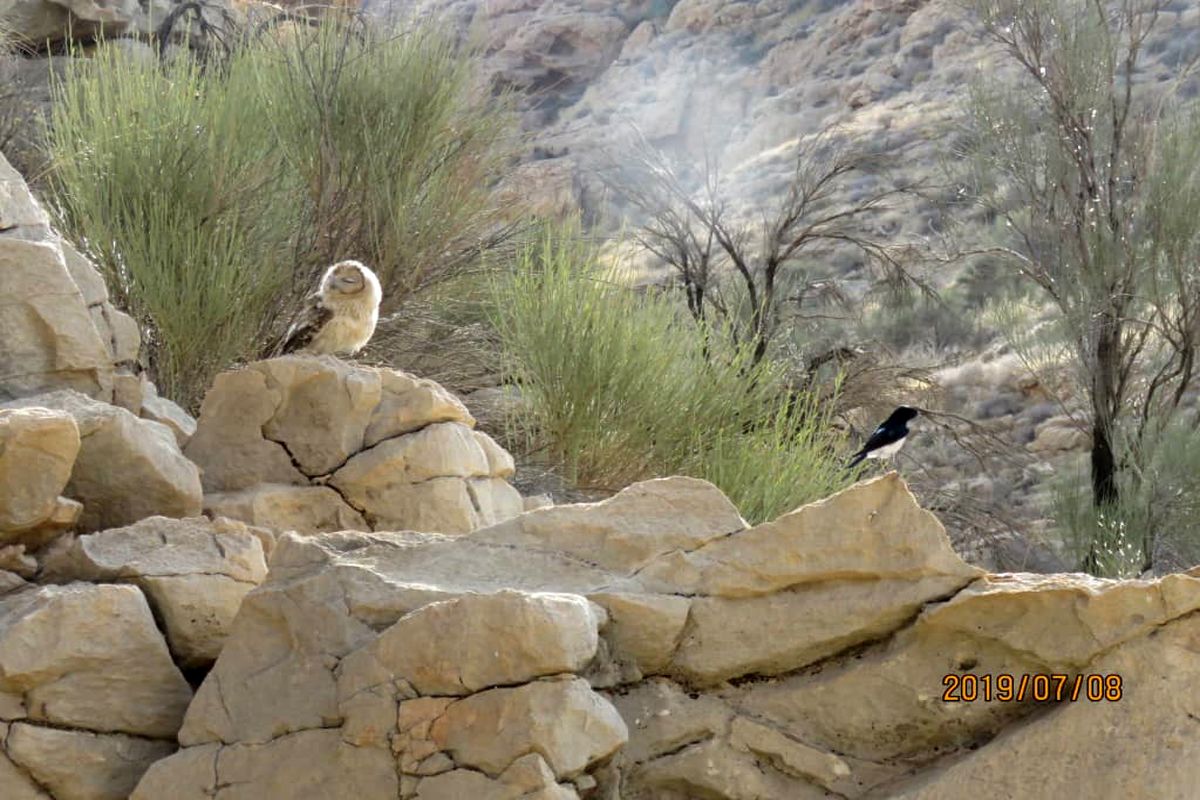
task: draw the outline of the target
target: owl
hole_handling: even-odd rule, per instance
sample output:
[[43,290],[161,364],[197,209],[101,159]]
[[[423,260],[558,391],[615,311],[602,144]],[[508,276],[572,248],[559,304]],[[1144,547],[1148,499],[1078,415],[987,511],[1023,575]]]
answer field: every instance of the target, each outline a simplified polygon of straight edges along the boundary
[[353,355],[366,345],[375,331],[382,294],[380,283],[373,271],[358,261],[346,260],[333,265],[327,269],[311,302],[287,331],[277,353],[301,352],[315,354]]

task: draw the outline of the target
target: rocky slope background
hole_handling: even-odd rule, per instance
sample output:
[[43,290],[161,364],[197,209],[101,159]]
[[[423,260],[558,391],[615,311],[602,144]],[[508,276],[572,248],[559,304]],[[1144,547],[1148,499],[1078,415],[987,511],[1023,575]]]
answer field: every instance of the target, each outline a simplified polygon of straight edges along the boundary
[[[292,355],[220,374],[195,420],[122,369],[112,321],[88,262],[70,256],[21,180],[9,170],[0,205],[0,327],[9,343],[0,392],[0,796],[22,800],[188,800],[192,798],[614,798],[1045,797],[1190,797],[1200,779],[1200,706],[1193,690],[1200,651],[1200,574],[1118,582],[1077,575],[988,574],[956,556],[942,526],[892,473],[765,523],[752,527],[712,484],[680,476],[635,484],[601,503],[553,506],[519,495],[507,481],[514,464],[455,397],[437,384],[395,371]],[[984,676],[1013,675],[1007,695],[979,684]],[[1032,674],[1064,676],[1052,702],[1050,686],[1021,680]]]

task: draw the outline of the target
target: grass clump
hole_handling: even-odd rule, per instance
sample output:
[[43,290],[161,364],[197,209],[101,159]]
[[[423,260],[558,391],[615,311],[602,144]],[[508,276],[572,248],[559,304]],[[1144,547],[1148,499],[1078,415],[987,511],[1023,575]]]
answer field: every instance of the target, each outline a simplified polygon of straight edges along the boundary
[[472,260],[499,216],[489,189],[500,162],[506,117],[500,107],[471,98],[472,60],[428,25],[397,33],[331,17],[318,28],[282,28],[242,45],[218,64],[182,54],[163,62],[134,57],[115,47],[101,46],[93,58],[72,60],[57,88],[48,142],[54,166],[50,191],[66,232],[98,263],[115,297],[143,323],[150,368],[163,393],[193,409],[215,372],[239,360],[259,355],[266,340],[284,326],[327,264],[341,258],[360,258],[378,273],[385,289],[385,314],[412,293],[449,275]]
[[525,410],[521,434],[530,449],[541,449],[580,486],[616,489],[636,480],[678,473],[708,479],[720,487],[751,521],[762,521],[848,485],[853,476],[840,467],[825,405],[809,397],[794,398],[789,412],[779,371],[769,362],[753,363],[752,353],[729,349],[727,337],[704,331],[672,296],[657,292],[638,293],[622,286],[597,266],[596,250],[571,228],[550,230],[519,254],[514,272],[496,286],[494,316],[509,380],[520,386]]

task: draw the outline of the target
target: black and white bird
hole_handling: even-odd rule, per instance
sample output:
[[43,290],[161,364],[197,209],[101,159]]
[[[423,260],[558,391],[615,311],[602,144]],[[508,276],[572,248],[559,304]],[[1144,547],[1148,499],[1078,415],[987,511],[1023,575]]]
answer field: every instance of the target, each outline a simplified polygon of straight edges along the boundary
[[862,448],[851,459],[846,468],[853,468],[865,459],[874,459],[894,457],[903,446],[909,433],[908,422],[921,414],[916,408],[901,406],[894,410],[888,418],[874,430]]

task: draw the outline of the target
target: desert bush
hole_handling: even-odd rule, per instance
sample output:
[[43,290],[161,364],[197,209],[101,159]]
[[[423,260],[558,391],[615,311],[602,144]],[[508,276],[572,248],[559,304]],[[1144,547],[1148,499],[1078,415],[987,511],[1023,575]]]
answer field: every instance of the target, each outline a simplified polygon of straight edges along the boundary
[[[1180,81],[1141,82],[1146,43],[1170,26],[1170,0],[1121,0],[1109,4],[1073,0],[975,0],[974,5],[990,41],[1005,55],[1004,63],[980,76],[973,87],[962,151],[967,166],[966,193],[989,218],[1001,221],[988,248],[1056,310],[1061,332],[1079,376],[1078,395],[1086,399],[1091,438],[1092,516],[1116,537],[1156,532],[1155,525],[1132,532],[1128,518],[1156,488],[1139,486],[1150,466],[1141,459],[1156,450],[1155,431],[1169,429],[1200,380],[1200,288],[1195,268],[1200,249],[1200,115],[1177,97]],[[1156,546],[1140,547],[1150,569]],[[1101,540],[1088,564],[1099,569]],[[1128,504],[1121,492],[1134,494]]]
[[1136,438],[1124,435],[1117,439],[1128,449],[1138,448],[1139,476],[1124,471],[1119,487],[1119,503],[1098,507],[1092,503],[1086,471],[1065,472],[1055,483],[1052,500],[1058,535],[1075,566],[1105,577],[1137,577],[1151,564],[1158,573],[1186,569],[1200,562],[1200,432],[1190,423],[1178,418]]
[[54,165],[50,186],[65,229],[99,265],[116,299],[142,322],[150,363],[161,391],[188,405],[194,405],[214,372],[251,352],[268,316],[291,282],[293,221],[303,216],[301,188],[286,172],[281,152],[264,126],[255,77],[235,62],[227,74],[206,73],[196,61],[182,56],[161,67],[131,58],[116,48],[101,47],[94,59],[73,61],[57,91],[49,139]]
[[493,319],[503,349],[506,378],[520,386],[527,411],[520,432],[529,450],[542,450],[580,486],[616,489],[638,479],[681,473],[709,479],[730,496],[748,518],[761,521],[842,487],[853,477],[840,468],[824,405],[804,395],[787,408],[782,392],[782,376],[770,361],[756,361],[752,352],[729,349],[727,337],[704,330],[671,293],[630,291],[597,266],[596,250],[572,228],[550,230],[519,254],[514,272],[496,285]]
[[498,223],[489,187],[499,163],[506,118],[500,107],[471,97],[471,59],[426,24],[399,33],[332,18],[316,29],[284,27],[248,41],[217,64],[184,53],[157,64],[102,45],[94,58],[75,60],[57,89],[48,144],[53,158],[52,195],[65,229],[100,265],[114,294],[143,324],[151,370],[163,393],[193,408],[215,372],[238,360],[261,354],[265,342],[285,324],[324,267],[337,258],[360,258],[376,270],[385,288],[384,312],[395,309],[407,296],[469,264]]

